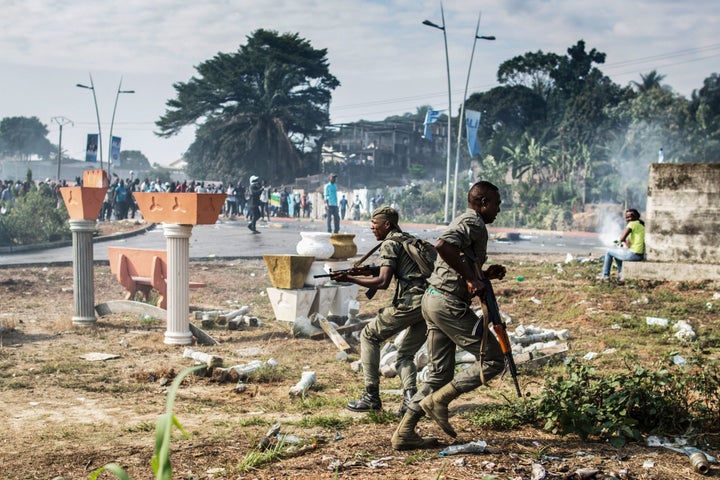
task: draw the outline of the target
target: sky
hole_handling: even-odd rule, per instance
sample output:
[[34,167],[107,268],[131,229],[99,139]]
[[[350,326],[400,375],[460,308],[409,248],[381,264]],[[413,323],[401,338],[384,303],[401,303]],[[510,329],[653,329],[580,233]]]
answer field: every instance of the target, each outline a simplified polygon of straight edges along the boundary
[[[104,157],[107,162],[110,135],[122,137],[122,150],[141,150],[153,164],[167,165],[179,159],[195,138],[193,126],[170,138],[157,137],[155,122],[164,114],[167,101],[175,98],[174,82],[186,82],[196,73],[195,66],[221,52],[235,52],[257,28],[296,33],[310,41],[313,47],[327,49],[331,72],[342,84],[334,92],[330,110],[332,124],[376,120],[417,110],[422,104],[448,111],[448,81],[443,31],[422,24],[424,19],[443,25],[439,0],[193,0],[0,0],[0,119],[14,116],[36,117],[49,128],[48,139],[57,145],[62,125],[63,154],[78,159],[84,158],[86,135],[99,130],[92,90],[78,88],[75,84],[94,85],[101,127]],[[582,38],[587,48],[606,53],[606,63],[598,67],[620,85],[641,80],[640,75],[656,70],[674,91],[688,98],[713,73],[720,73],[720,4],[715,0],[680,2],[673,0],[447,0],[443,2],[450,69],[452,114],[457,114],[465,89],[477,21],[481,18],[479,35],[496,35],[497,41],[477,40],[467,95],[497,87],[496,72],[501,63],[519,55],[540,50],[563,55]]]

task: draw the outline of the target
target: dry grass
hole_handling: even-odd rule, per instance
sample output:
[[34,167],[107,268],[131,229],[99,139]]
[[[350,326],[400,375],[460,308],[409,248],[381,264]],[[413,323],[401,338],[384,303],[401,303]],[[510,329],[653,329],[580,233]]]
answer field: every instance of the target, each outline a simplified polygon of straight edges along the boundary
[[[510,379],[495,380],[491,389],[480,389],[453,402],[453,422],[460,433],[459,441],[486,440],[495,454],[465,457],[465,464],[437,456],[439,451],[395,452],[388,442],[397,422],[390,414],[372,417],[347,411],[343,405],[361,392],[361,376],[335,357],[337,350],[331,342],[291,338],[290,325],[274,321],[264,290],[270,283],[261,260],[191,263],[191,279],[208,282],[208,288],[191,291],[191,308],[203,310],[230,309],[246,304],[264,325],[235,332],[219,327],[208,331],[220,341],[220,346],[197,348],[222,357],[226,366],[274,357],[280,364],[275,373],[250,379],[247,390],[238,393],[234,385],[195,375],[184,382],[175,404],[175,413],[192,438],[173,437],[172,457],[176,478],[210,479],[267,478],[317,478],[471,479],[494,473],[500,478],[530,478],[532,463],[545,454],[566,459],[544,463],[552,478],[564,478],[579,468],[594,468],[607,474],[627,469],[632,479],[673,479],[696,478],[685,456],[637,444],[620,449],[598,442],[582,442],[574,436],[558,437],[531,427],[508,431],[479,431],[462,414],[478,404],[501,404],[513,395]],[[143,321],[137,315],[115,314],[100,318],[96,327],[81,329],[73,326],[72,267],[30,268],[0,268],[0,325],[4,326],[0,351],[0,400],[3,429],[0,433],[2,477],[9,479],[52,478],[80,479],[107,462],[120,463],[135,479],[149,478],[155,420],[164,410],[168,380],[193,362],[182,357],[183,348],[163,345],[163,324]],[[556,259],[496,255],[491,261],[508,265],[508,279],[495,285],[502,309],[518,323],[571,330],[571,356],[617,348],[616,352],[593,360],[600,369],[619,370],[629,361],[649,365],[673,351],[688,355],[697,348],[716,358],[720,339],[716,328],[718,300],[712,300],[717,284],[629,283],[623,285],[595,283],[598,264],[558,264]],[[253,450],[270,426],[280,421],[283,431],[311,441],[311,447],[248,471],[241,471],[244,457]],[[691,322],[701,339],[693,345],[680,344],[669,331],[645,326],[646,315]],[[104,265],[95,268],[95,303],[123,298],[123,291]],[[538,370],[521,369],[521,386],[531,391],[541,388],[543,375],[560,367],[551,364]],[[287,395],[306,369],[316,370],[318,382],[303,399]],[[379,293],[371,302],[360,295],[362,315],[369,316],[392,296],[392,291]],[[91,363],[79,357],[90,352],[115,353],[121,358]],[[420,431],[448,440],[432,422],[423,419]],[[399,407],[400,397],[383,394],[385,409],[390,413]],[[383,379],[381,389],[398,389],[398,379]]]

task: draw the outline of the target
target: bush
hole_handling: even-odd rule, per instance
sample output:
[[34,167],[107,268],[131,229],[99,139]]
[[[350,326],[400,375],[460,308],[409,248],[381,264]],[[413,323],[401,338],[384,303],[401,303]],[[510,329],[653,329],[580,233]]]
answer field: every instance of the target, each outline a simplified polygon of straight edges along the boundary
[[593,367],[574,360],[567,365],[567,375],[547,380],[546,387],[537,401],[537,421],[543,421],[545,429],[561,435],[575,433],[583,439],[593,436],[610,440],[615,446],[621,446],[630,440],[639,440],[642,434],[686,435],[690,433],[709,433],[717,431],[720,420],[720,379],[718,375],[717,362],[710,362],[706,359],[698,359],[680,367],[669,360],[651,370],[638,365],[627,366],[628,371],[604,376],[597,374]]
[[69,239],[71,235],[67,222],[68,214],[62,201],[59,206],[54,194],[34,189],[15,199],[15,204],[6,215],[0,217],[0,245],[5,246],[34,244]]

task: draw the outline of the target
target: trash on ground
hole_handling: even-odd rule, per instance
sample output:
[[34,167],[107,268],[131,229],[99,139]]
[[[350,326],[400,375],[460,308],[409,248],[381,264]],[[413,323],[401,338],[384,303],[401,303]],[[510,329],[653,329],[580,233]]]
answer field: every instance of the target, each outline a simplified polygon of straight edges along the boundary
[[107,360],[120,358],[120,355],[103,353],[97,352],[93,352],[80,356],[80,358],[90,361],[103,361]]
[[474,454],[485,453],[487,450],[487,443],[484,441],[471,441],[471,442],[463,444],[450,445],[444,448],[440,453],[441,456],[446,456],[467,453]]

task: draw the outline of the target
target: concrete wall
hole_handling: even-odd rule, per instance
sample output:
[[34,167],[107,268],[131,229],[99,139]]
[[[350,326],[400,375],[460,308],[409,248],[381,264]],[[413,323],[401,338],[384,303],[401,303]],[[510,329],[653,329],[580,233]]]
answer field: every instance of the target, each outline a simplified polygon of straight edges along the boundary
[[646,222],[646,248],[648,261],[708,264],[720,265],[720,163],[691,163],[651,164],[648,183]]

